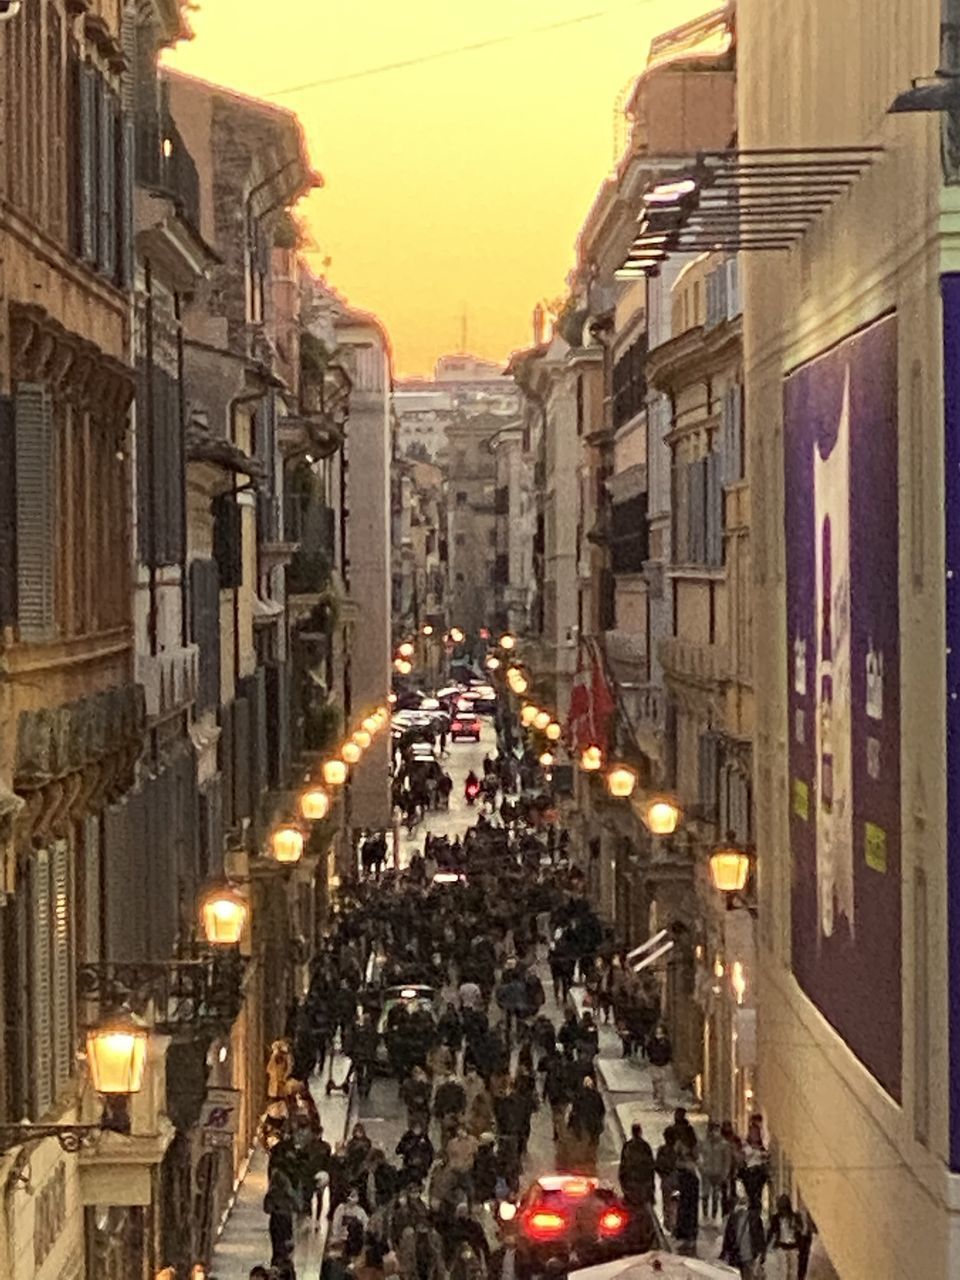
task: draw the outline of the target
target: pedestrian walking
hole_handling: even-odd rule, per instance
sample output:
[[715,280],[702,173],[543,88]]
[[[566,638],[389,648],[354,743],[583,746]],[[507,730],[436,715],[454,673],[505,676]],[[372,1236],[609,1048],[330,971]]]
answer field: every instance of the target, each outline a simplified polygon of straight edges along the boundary
[[674,1234],[682,1252],[695,1252],[699,1229],[700,1180],[695,1149],[682,1140],[677,1141],[676,1183],[677,1187],[677,1218]]
[[721,1260],[738,1269],[742,1280],[760,1280],[765,1252],[765,1235],[760,1211],[752,1206],[745,1195],[741,1195],[726,1221],[720,1256]]
[[788,1195],[782,1194],[777,1199],[776,1210],[770,1219],[766,1238],[767,1258],[767,1280],[799,1280],[799,1253],[804,1224],[792,1205]]
[[652,1148],[644,1138],[641,1124],[635,1122],[631,1127],[631,1136],[624,1142],[621,1152],[619,1167],[619,1181],[626,1204],[634,1209],[653,1204],[655,1189],[655,1162]]
[[762,1211],[763,1193],[769,1178],[769,1154],[763,1139],[761,1122],[755,1118],[750,1122],[746,1139],[743,1144],[738,1172],[738,1177],[743,1187],[749,1202],[758,1212]]
[[574,1171],[590,1175],[596,1173],[597,1155],[599,1143],[603,1131],[606,1106],[592,1076],[586,1076],[580,1088],[573,1098],[568,1122],[569,1134],[576,1140],[577,1150],[573,1153]]
[[651,1068],[652,1090],[655,1103],[659,1109],[666,1109],[666,1093],[667,1073],[672,1061],[672,1045],[664,1024],[659,1022],[647,1046],[647,1055]]
[[655,1168],[660,1181],[660,1187],[665,1229],[672,1234],[676,1227],[677,1209],[677,1193],[678,1189],[676,1137],[672,1125],[664,1131],[662,1143],[657,1151],[655,1159]]
[[699,1155],[701,1178],[701,1213],[703,1218],[714,1222],[723,1213],[725,1194],[735,1167],[732,1148],[721,1133],[720,1126],[716,1121],[709,1121],[706,1136],[700,1147]]

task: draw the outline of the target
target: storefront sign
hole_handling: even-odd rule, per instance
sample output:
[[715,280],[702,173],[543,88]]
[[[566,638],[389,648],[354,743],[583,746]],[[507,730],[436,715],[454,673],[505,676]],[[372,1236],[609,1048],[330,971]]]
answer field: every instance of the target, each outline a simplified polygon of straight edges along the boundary
[[787,686],[789,690],[793,969],[801,987],[880,1084],[898,1101],[901,1096],[901,811],[897,319],[888,316],[790,374],[784,390],[785,521],[787,585]]
[[203,1134],[204,1146],[231,1148],[238,1126],[241,1094],[239,1090],[228,1088],[212,1088],[208,1090],[201,1114],[200,1126]]

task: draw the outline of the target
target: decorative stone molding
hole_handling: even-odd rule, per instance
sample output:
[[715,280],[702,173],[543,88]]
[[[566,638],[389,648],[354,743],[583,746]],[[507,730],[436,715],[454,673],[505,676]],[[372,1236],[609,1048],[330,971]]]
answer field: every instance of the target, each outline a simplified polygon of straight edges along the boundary
[[133,370],[103,352],[95,344],[67,330],[40,305],[18,304],[12,307],[11,348],[13,381],[45,383],[60,397],[91,413],[96,420],[113,429],[125,429],[128,410],[134,395],[135,383]]

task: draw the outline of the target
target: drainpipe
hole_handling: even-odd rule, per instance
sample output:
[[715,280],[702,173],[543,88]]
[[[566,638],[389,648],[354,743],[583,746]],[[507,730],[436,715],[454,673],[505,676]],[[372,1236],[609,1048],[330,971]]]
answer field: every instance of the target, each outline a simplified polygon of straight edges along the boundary
[[156,483],[154,448],[155,408],[153,391],[154,381],[153,376],[154,366],[152,270],[149,259],[144,261],[145,291],[145,361],[146,369],[144,410],[146,418],[146,429],[140,438],[145,441],[146,464],[143,473],[147,478],[147,501],[145,505],[146,528],[143,544],[147,552],[148,572],[148,597],[147,636],[149,655],[156,656],[158,649],[158,625],[157,572],[155,564],[156,532],[154,517],[156,507],[154,487]]
[[[181,476],[183,487],[181,509],[181,644],[185,649],[190,641],[189,611],[190,605],[188,563],[188,490],[186,465],[181,466]],[[178,410],[181,442],[185,436],[187,411],[184,337],[182,325],[182,305],[180,293],[174,293],[174,310],[177,327]]]
[[[228,404],[230,441],[236,445],[238,411],[243,406],[256,403],[264,398],[264,391],[243,393],[233,397]],[[243,580],[239,586],[233,589],[234,672],[234,688],[235,694],[240,680],[240,629],[239,598]],[[232,481],[232,495],[235,502],[239,494],[253,488],[251,483],[238,488],[236,474]],[[242,555],[242,519],[241,521],[241,559]]]

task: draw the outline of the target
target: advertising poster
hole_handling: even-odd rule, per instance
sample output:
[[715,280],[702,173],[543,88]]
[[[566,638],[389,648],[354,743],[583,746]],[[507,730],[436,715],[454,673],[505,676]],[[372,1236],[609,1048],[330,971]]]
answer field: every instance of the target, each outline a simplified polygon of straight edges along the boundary
[[895,316],[875,323],[791,374],[785,382],[784,429],[792,887],[792,954],[794,974],[804,991],[881,1085],[899,1102],[901,1091],[901,1026],[900,711],[898,568],[897,332]]

